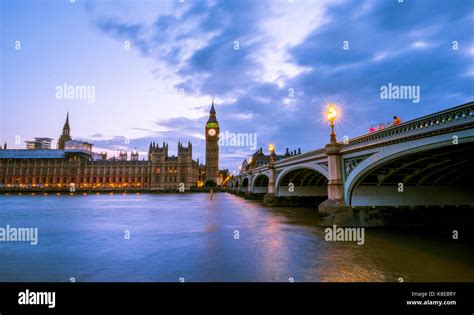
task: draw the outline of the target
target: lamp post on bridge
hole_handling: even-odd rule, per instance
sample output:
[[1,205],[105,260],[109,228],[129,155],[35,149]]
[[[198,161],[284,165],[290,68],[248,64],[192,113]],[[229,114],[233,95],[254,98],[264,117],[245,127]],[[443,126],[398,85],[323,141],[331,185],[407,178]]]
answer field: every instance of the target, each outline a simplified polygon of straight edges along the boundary
[[253,177],[252,168],[253,170],[254,159],[252,155],[249,159],[247,175],[248,179],[248,183],[247,190],[245,193],[245,197],[247,198],[251,198],[252,193]]
[[275,172],[274,163],[276,160],[275,147],[273,144],[269,144],[270,158],[268,166],[269,170],[269,178],[268,189],[267,193],[273,195],[274,195],[275,177]]
[[331,144],[336,143],[337,143],[336,135],[334,131],[334,122],[337,117],[337,111],[333,104],[330,104],[327,111],[327,118],[330,123],[331,128],[330,141]]
[[343,189],[341,160],[340,149],[340,145],[337,141],[335,132],[334,131],[334,122],[338,115],[335,105],[331,103],[328,108],[326,115],[329,122],[331,126],[330,143],[326,145],[326,152],[328,163],[328,200],[332,200],[344,203],[344,196]]
[[269,144],[270,157],[272,157],[274,155],[275,151],[275,146],[273,144]]
[[266,206],[274,206],[275,199],[275,169],[274,164],[276,161],[275,147],[273,144],[269,144],[270,158],[268,166],[269,172],[269,177],[268,188],[267,192],[264,196],[263,200],[263,204]]
[[341,144],[337,142],[336,135],[334,131],[334,122],[338,115],[337,109],[334,104],[329,104],[326,115],[331,127],[330,142],[325,147],[325,152],[327,156],[328,166],[328,199],[319,205],[318,210],[320,226],[330,226],[334,225],[343,226],[350,226],[354,225],[352,208],[348,207],[345,203],[344,196],[344,188],[342,174],[342,159],[340,151],[341,147]]

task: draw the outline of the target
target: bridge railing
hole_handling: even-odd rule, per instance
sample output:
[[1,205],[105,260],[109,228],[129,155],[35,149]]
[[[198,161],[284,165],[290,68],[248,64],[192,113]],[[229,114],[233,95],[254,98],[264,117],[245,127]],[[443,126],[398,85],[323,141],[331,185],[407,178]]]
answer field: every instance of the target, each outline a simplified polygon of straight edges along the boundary
[[294,161],[299,161],[314,157],[325,153],[325,148],[319,148],[301,154],[282,159],[275,162],[275,166],[278,166],[282,164],[290,163]]
[[[324,155],[325,151],[325,149],[324,148],[320,148],[303,153],[284,158],[274,162],[275,167],[276,167],[297,161],[301,161],[307,159],[312,158],[319,155]],[[268,163],[265,164],[257,167],[255,167],[245,171],[241,172],[241,174],[256,173],[262,172],[267,170],[268,168]]]
[[343,147],[362,145],[365,145],[382,141],[387,141],[393,138],[403,137],[407,135],[418,133],[424,133],[446,125],[457,125],[472,122],[474,122],[474,102],[470,102],[459,106],[402,123],[398,125],[389,127],[385,129],[351,139]]

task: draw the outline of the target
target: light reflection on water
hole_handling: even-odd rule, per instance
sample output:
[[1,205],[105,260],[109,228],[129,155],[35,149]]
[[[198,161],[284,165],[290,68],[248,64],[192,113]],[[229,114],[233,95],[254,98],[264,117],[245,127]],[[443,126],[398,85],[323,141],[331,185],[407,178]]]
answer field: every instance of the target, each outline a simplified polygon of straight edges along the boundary
[[[78,281],[177,281],[181,276],[187,281],[287,281],[290,277],[297,281],[396,281],[400,276],[406,281],[474,281],[473,253],[471,247],[450,241],[442,241],[380,230],[366,230],[366,240],[363,246],[345,242],[325,242],[324,229],[317,226],[315,209],[295,208],[264,208],[257,202],[252,202],[229,194],[219,193],[211,200],[207,194],[173,194],[46,196],[0,196],[0,227],[39,227],[39,242],[37,246],[22,243],[0,242],[0,281],[68,281],[72,276]],[[130,230],[130,240],[124,239],[124,230]],[[239,232],[239,239],[234,239],[235,231]]]

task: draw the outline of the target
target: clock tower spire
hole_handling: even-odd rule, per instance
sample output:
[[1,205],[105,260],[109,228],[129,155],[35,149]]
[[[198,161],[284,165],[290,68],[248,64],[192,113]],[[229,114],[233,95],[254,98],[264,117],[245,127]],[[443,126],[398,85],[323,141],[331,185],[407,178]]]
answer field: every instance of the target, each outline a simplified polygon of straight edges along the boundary
[[216,112],[214,107],[214,103],[212,100],[212,104],[209,117],[205,127],[206,137],[206,180],[213,180],[217,183],[218,179],[219,163],[219,149],[218,145],[219,131],[219,127],[218,122],[216,118]]
[[66,120],[65,125],[64,123],[63,131],[58,141],[57,148],[58,149],[64,150],[65,146],[65,142],[71,140],[70,132],[69,119],[69,113],[67,113]]

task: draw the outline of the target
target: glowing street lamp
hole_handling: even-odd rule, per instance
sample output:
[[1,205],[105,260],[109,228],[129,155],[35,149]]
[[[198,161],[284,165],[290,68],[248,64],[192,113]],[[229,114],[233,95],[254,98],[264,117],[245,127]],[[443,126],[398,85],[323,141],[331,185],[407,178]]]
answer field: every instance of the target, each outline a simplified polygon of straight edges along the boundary
[[269,148],[270,154],[273,154],[275,151],[275,146],[273,144],[269,144]]
[[329,104],[329,106],[327,110],[327,118],[330,123],[331,127],[330,143],[336,143],[336,135],[334,131],[334,122],[337,117],[337,111],[334,105],[333,104]]
[[275,148],[274,144],[269,144],[270,157],[269,166],[270,168],[273,167],[273,163],[275,162],[276,158],[275,152]]

